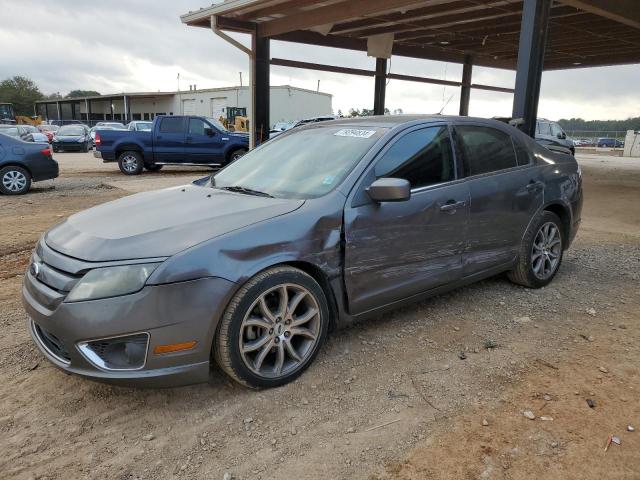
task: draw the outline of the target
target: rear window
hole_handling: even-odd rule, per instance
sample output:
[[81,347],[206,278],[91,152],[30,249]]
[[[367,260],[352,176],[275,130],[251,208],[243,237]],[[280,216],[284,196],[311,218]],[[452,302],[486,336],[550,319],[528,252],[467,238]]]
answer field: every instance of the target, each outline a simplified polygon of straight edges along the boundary
[[85,131],[84,128],[75,126],[63,126],[58,130],[57,134],[60,136],[80,136],[84,135]]
[[456,130],[459,144],[465,158],[465,176],[472,176],[512,168],[518,165],[516,154],[511,136],[499,130],[490,127],[474,126],[457,126]]
[[172,117],[168,117],[161,120],[160,131],[162,133],[183,133],[183,119],[179,117],[170,118]]

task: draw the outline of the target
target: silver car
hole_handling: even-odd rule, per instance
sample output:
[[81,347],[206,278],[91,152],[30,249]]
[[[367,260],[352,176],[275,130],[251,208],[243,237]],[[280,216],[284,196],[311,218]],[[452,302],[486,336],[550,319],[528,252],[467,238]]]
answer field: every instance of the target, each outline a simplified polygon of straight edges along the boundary
[[579,226],[582,201],[581,172],[573,156],[551,152],[514,128],[498,121],[458,117],[384,117],[319,122],[284,132],[211,176],[186,186],[132,195],[73,215],[47,232],[37,245],[24,281],[23,298],[34,342],[51,362],[63,370],[96,380],[135,385],[165,386],[205,381],[215,364],[237,382],[250,387],[271,387],[291,381],[309,367],[330,329],[506,271],[513,282],[532,288],[544,287],[554,278]]

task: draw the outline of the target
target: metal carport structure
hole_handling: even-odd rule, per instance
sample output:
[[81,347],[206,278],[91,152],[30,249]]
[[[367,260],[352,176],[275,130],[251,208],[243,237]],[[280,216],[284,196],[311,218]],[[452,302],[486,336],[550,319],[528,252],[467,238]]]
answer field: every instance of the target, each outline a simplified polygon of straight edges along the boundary
[[[259,139],[267,138],[269,129],[269,73],[271,64],[375,77],[374,113],[383,114],[387,78],[457,86],[461,88],[460,115],[467,115],[471,88],[514,92],[513,117],[523,119],[522,129],[533,137],[543,69],[549,70],[640,63],[640,0],[290,0],[227,0],[180,17],[185,25],[209,28],[247,53],[251,63],[251,80],[254,90],[254,117],[252,121],[252,137]],[[375,71],[271,58],[269,45],[271,39],[283,41],[364,51],[377,58]],[[387,73],[389,53],[399,56],[457,63],[464,65],[461,81],[457,82]],[[514,90],[477,84],[472,82],[472,65],[517,70]],[[225,34],[224,30],[251,34],[251,48],[246,48]]]

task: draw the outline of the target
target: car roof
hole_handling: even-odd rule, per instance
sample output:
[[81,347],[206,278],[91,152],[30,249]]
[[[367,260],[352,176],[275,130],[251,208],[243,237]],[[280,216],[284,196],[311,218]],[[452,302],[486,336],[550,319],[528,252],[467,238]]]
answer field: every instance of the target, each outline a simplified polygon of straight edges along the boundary
[[506,124],[497,120],[477,117],[468,117],[433,114],[429,115],[391,115],[343,118],[317,123],[316,126],[344,125],[353,126],[364,126],[390,128],[410,123],[443,122],[478,122],[498,127],[502,127]]

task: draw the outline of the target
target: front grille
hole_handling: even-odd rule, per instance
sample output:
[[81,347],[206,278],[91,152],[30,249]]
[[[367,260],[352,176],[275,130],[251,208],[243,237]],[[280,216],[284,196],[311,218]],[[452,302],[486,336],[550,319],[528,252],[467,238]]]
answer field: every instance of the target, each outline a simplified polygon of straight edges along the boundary
[[64,299],[82,277],[86,270],[82,270],[83,265],[76,265],[78,262],[52,250],[40,241],[32,257],[32,263],[29,268],[25,285],[34,299],[50,310],[55,309]]
[[34,323],[33,328],[36,335],[41,343],[49,353],[60,361],[67,364],[70,363],[71,358],[68,351],[63,342],[59,340],[56,336],[43,329],[38,325]]

